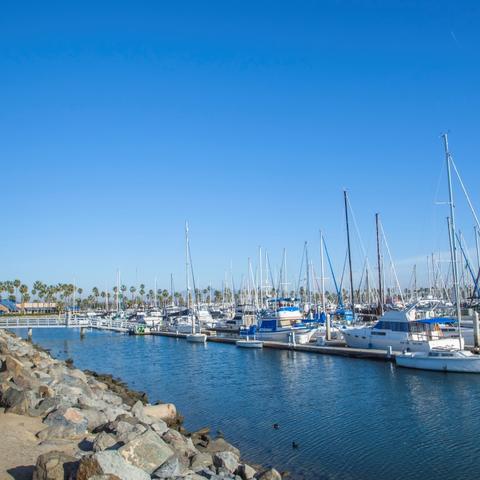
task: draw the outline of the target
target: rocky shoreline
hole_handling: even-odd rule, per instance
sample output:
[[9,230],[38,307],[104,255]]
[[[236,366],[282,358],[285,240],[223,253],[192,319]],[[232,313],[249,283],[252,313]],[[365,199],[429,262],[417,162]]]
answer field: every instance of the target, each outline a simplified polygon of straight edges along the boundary
[[[120,480],[174,479],[197,480],[278,480],[282,478],[278,470],[255,467],[242,461],[240,451],[221,437],[211,438],[208,428],[195,432],[187,432],[182,426],[182,420],[173,404],[149,405],[146,394],[130,390],[125,384],[109,375],[75,369],[72,364],[53,359],[47,352],[8,332],[0,331],[0,422],[10,414],[38,418],[42,423],[35,440],[41,448],[50,450],[38,457],[28,477],[37,480]],[[29,468],[18,464],[18,468]],[[22,428],[23,423],[19,423],[18,429]]]

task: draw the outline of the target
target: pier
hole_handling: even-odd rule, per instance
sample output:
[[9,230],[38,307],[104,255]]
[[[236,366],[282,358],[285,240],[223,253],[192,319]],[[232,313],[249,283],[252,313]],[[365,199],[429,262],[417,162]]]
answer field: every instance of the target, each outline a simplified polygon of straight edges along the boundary
[[[393,361],[397,352],[390,354],[385,350],[353,348],[342,346],[341,342],[335,341],[330,342],[326,345],[306,344],[299,344],[268,341],[263,341],[263,347],[272,349],[296,351],[312,353],[347,357],[388,361]],[[224,337],[212,335],[207,335],[207,342],[218,343],[231,344],[235,345],[238,338],[230,337]],[[151,335],[162,336],[166,337],[186,339],[187,334],[171,332],[163,332],[160,331],[151,333]]]

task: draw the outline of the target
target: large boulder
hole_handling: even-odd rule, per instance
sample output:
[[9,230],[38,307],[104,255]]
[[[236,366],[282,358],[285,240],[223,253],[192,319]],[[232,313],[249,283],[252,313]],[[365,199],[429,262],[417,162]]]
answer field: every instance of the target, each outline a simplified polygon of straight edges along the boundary
[[174,422],[177,417],[177,411],[175,405],[171,403],[167,403],[163,404],[153,405],[148,405],[144,407],[144,413],[150,417],[168,422]]
[[226,470],[231,473],[235,472],[239,465],[239,457],[233,453],[228,451],[223,451],[225,452],[220,452],[216,453],[213,457],[214,466],[219,469],[222,468]]
[[49,438],[78,438],[82,436],[87,432],[88,424],[88,419],[79,409],[68,407],[62,407],[52,412],[45,418],[44,423],[48,425],[48,428],[38,433],[38,437],[42,440]]
[[87,418],[88,426],[88,431],[92,431],[108,422],[108,419],[105,413],[101,411],[89,408],[81,409],[81,413]]
[[144,405],[139,399],[133,406],[131,409],[131,414],[139,420],[139,421],[148,425],[150,425],[155,422],[155,418],[148,416],[145,412]]
[[29,415],[33,417],[45,416],[46,415],[54,410],[60,406],[56,398],[49,397],[42,400],[34,407],[29,409]]
[[76,480],[89,480],[96,475],[113,475],[117,477],[121,480],[150,480],[151,476],[141,469],[130,464],[116,451],[102,451],[89,456],[83,457],[80,461],[77,473]]
[[37,460],[33,474],[32,480],[62,480],[72,478],[77,467],[77,459],[60,451],[53,451],[40,455]]
[[197,472],[204,469],[210,469],[213,465],[213,458],[211,454],[204,452],[199,452],[193,456],[191,460],[190,467],[191,471]]
[[1,389],[0,398],[0,406],[4,406],[7,413],[13,413],[21,415],[29,415],[30,408],[35,408],[39,400],[39,399],[33,391],[21,389],[11,383],[8,387]]
[[162,435],[163,440],[167,443],[179,454],[184,457],[190,458],[195,455],[198,451],[193,444],[191,438],[184,437],[181,433],[174,429],[170,429]]
[[168,431],[169,427],[168,426],[164,421],[160,420],[157,420],[149,426],[154,431],[161,436]]
[[120,455],[131,464],[140,468],[146,472],[151,474],[170,458],[174,453],[170,447],[162,440],[162,438],[152,431],[148,430],[140,436],[129,442],[119,449]]
[[[133,426],[125,422],[120,422],[117,431],[117,440],[125,444],[130,442],[138,437],[144,433],[147,429],[144,425],[140,423],[133,425]],[[130,428],[122,428],[128,426]]]
[[153,473],[152,477],[160,479],[169,479],[177,477],[181,477],[187,470],[188,472],[188,467],[183,460],[176,455],[175,455],[170,458],[159,468]]
[[258,480],[282,480],[282,476],[280,474],[276,469],[272,468],[269,469],[259,474],[257,477]]
[[19,360],[11,355],[6,355],[5,360],[5,365],[6,369],[9,373],[12,376],[16,376],[20,375],[24,373],[25,365]]
[[102,430],[95,438],[93,442],[93,451],[96,452],[106,450],[111,448],[117,445],[118,441],[113,435],[103,431]]
[[235,473],[243,479],[241,480],[251,480],[255,477],[256,473],[256,471],[254,468],[247,464],[240,464],[237,469]]
[[205,450],[212,454],[220,452],[229,451],[240,457],[240,451],[235,447],[223,439],[219,437],[210,441],[205,449],[202,449],[199,445],[198,449]]

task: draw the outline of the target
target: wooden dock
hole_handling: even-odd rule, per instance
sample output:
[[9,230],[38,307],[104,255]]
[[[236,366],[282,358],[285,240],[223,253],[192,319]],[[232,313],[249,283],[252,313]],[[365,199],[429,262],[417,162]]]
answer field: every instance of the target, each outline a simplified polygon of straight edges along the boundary
[[[336,341],[329,342],[325,345],[307,344],[297,344],[268,341],[263,341],[264,348],[268,348],[282,350],[298,351],[303,352],[347,357],[389,361],[394,361],[396,352],[394,352],[389,356],[386,350],[352,348],[344,346],[342,346],[340,342]],[[228,337],[224,337],[213,335],[207,335],[207,342],[230,344],[234,345],[239,338]],[[168,332],[154,332],[153,335],[185,339],[187,334]]]

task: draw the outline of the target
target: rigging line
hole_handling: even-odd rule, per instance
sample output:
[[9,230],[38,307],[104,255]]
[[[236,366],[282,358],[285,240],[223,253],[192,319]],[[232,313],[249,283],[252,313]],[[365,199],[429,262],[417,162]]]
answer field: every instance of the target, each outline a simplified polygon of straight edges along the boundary
[[347,197],[347,200],[350,211],[351,212],[354,225],[355,229],[360,245],[363,255],[366,260],[366,268],[368,269],[369,273],[371,273],[370,266],[367,253],[362,239],[354,211],[350,201],[350,197]]
[[325,239],[325,237],[323,237],[323,244],[325,251],[332,276],[337,295],[339,306],[343,308],[343,301],[341,292],[338,287],[331,260],[328,251]]
[[345,274],[346,267],[348,258],[348,250],[345,255],[345,257],[343,267],[340,284],[340,289],[343,289],[343,282]]
[[383,227],[383,225],[381,221],[380,222],[380,226],[387,251],[389,256],[391,265],[393,272],[397,285],[402,303],[404,303],[404,300],[401,287],[398,279],[396,271],[391,253],[389,247]]
[[[305,257],[305,253],[307,244],[307,242],[305,242],[301,260],[301,262],[299,274],[297,285],[295,295],[297,298],[299,295],[300,286],[302,271],[303,273],[303,265]],[[308,270],[308,265],[306,267]]]
[[468,194],[468,193],[457,168],[452,156],[450,155],[451,164],[453,165],[454,169],[459,181],[470,208],[473,216],[478,228],[480,228],[480,223],[475,211],[475,210]]
[[[460,249],[466,263],[467,268],[474,283],[476,282],[476,278],[474,273],[470,265],[470,263],[467,257],[461,241],[459,236],[456,232],[455,235],[458,241]],[[475,284],[475,288],[474,292],[477,292],[477,295],[479,295]],[[462,274],[464,273],[463,271]]]

